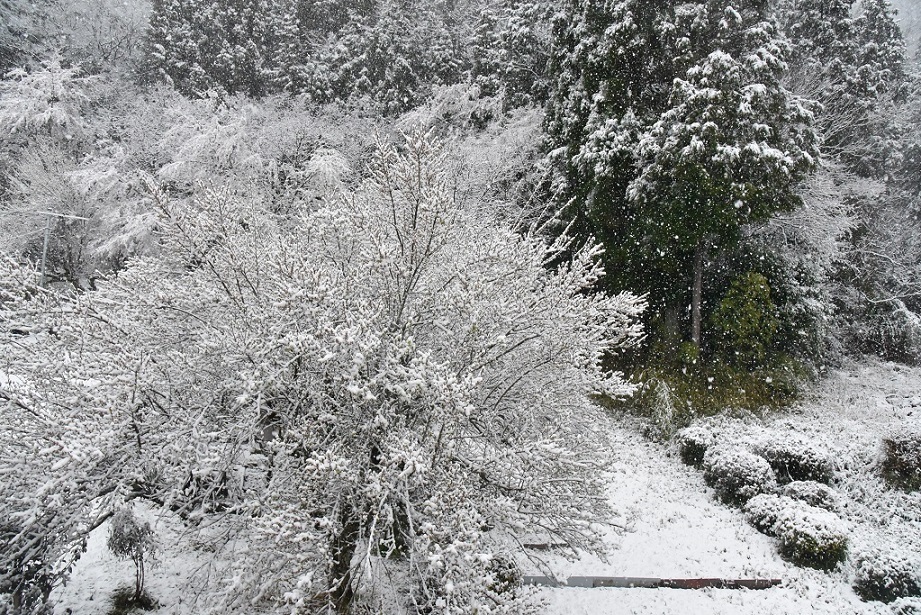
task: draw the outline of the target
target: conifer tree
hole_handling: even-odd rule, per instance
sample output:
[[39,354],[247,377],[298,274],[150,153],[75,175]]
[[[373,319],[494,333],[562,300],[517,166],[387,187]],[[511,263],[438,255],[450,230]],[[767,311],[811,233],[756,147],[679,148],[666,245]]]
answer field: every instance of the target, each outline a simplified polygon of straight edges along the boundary
[[149,32],[150,61],[152,68],[162,77],[173,83],[178,90],[188,95],[200,95],[210,89],[220,89],[232,94],[242,93],[253,97],[265,94],[272,80],[271,62],[275,52],[276,38],[272,28],[273,14],[268,0],[154,0]]
[[719,0],[691,3],[571,0],[555,29],[556,54],[551,72],[558,75],[548,114],[550,158],[559,171],[553,187],[558,205],[571,209],[584,233],[597,235],[607,245],[607,272],[616,287],[648,292],[666,335],[673,335],[680,306],[692,304],[690,339],[699,344],[704,263],[707,249],[730,250],[737,246],[743,225],[764,219],[776,211],[796,206],[795,183],[810,170],[818,154],[808,106],[781,87],[786,48],[768,16],[767,3]]
[[904,89],[905,80],[903,62],[905,46],[889,0],[805,0],[801,1],[783,0],[777,5],[781,28],[793,46],[784,82],[793,92],[819,101],[823,106],[816,119],[816,126],[822,137],[823,152],[845,164],[848,169],[861,175],[881,176],[887,149],[875,138],[886,130],[875,118],[881,105]]
[[545,25],[553,12],[550,3],[543,1],[504,0],[495,6],[488,3],[483,7],[476,23],[471,75],[486,95],[504,93],[507,107],[546,101],[547,85],[547,67],[550,51],[550,31]]

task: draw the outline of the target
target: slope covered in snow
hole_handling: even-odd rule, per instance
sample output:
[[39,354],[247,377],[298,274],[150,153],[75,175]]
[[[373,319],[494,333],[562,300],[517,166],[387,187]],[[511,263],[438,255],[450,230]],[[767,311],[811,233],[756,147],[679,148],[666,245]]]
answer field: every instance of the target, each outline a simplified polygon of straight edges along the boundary
[[[849,530],[851,555],[846,563],[830,573],[795,566],[779,556],[775,539],[759,533],[747,523],[742,512],[721,504],[696,469],[682,464],[673,446],[648,441],[632,418],[613,419],[609,434],[611,455],[609,496],[618,514],[608,521],[610,553],[606,560],[586,555],[570,561],[557,554],[537,551],[530,555],[544,559],[556,576],[619,576],[677,578],[781,578],[783,585],[767,590],[702,589],[540,588],[536,593],[548,615],[687,614],[889,614],[906,601],[892,605],[862,601],[851,588],[854,555],[872,546],[908,553],[921,553],[921,495],[888,490],[876,472],[881,438],[892,429],[921,420],[921,370],[889,363],[871,362],[849,365],[826,376],[801,403],[786,411],[767,415],[713,419],[713,424],[736,442],[755,441],[767,434],[796,434],[813,442],[834,457],[836,469],[832,487],[838,492],[841,516]],[[195,613],[194,596],[184,585],[193,576],[209,575],[215,583],[220,579],[219,562],[210,561],[207,553],[191,550],[177,523],[163,517],[157,524],[162,546],[161,565],[148,573],[150,593],[161,603],[160,613]],[[105,526],[95,532],[68,585],[56,591],[57,612],[107,613],[114,589],[131,584],[133,569],[105,552]]]
[[572,562],[555,558],[550,566],[560,578],[572,575],[680,578],[781,578],[782,586],[766,590],[588,589],[570,588],[542,589],[540,593],[548,602],[548,613],[574,615],[684,613],[763,613],[786,614],[821,613],[893,613],[895,606],[862,601],[851,588],[854,555],[872,546],[910,554],[921,554],[921,496],[887,489],[876,473],[881,437],[896,427],[921,420],[921,370],[888,363],[851,364],[823,378],[804,401],[785,412],[741,419],[718,418],[712,421],[737,441],[756,440],[765,433],[799,434],[831,454],[837,465],[833,487],[838,491],[842,516],[849,530],[851,556],[846,564],[829,573],[793,565],[780,558],[775,540],[757,532],[747,523],[741,511],[721,505],[696,469],[683,465],[672,447],[649,442],[625,423],[612,432],[613,463],[610,496],[622,516],[612,521],[625,529],[611,535],[611,552],[606,563],[587,556]]

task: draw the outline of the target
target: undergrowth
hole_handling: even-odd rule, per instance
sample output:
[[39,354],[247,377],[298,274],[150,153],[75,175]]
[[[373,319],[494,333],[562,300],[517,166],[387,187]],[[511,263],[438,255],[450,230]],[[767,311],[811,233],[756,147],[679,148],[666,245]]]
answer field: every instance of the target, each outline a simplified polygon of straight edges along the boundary
[[134,587],[125,587],[115,591],[112,598],[112,606],[107,615],[127,615],[134,614],[144,611],[150,611],[159,608],[159,603],[148,594],[146,592],[142,593],[140,597],[136,597]]
[[762,367],[751,370],[718,361],[704,362],[694,361],[684,365],[652,365],[633,373],[633,380],[640,386],[626,407],[631,413],[650,419],[652,436],[669,440],[676,431],[690,424],[694,419],[714,415],[727,410],[739,410],[756,411],[778,409],[789,405],[797,400],[801,383],[808,379],[809,375],[806,369],[791,359],[768,367]]

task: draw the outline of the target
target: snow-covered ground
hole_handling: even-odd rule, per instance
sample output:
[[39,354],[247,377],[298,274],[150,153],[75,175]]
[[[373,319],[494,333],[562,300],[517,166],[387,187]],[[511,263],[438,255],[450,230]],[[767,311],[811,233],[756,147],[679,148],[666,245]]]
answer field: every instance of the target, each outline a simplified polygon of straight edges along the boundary
[[[672,448],[645,440],[637,431],[624,427],[614,431],[615,459],[611,490],[612,501],[622,516],[613,522],[626,526],[626,531],[611,539],[612,551],[606,563],[589,556],[574,562],[555,561],[552,568],[557,575],[683,578],[781,578],[784,584],[768,590],[564,588],[540,590],[552,614],[595,615],[681,613],[685,615],[716,614],[894,613],[892,605],[860,601],[851,588],[852,571],[849,563],[830,573],[795,566],[779,558],[775,539],[763,535],[747,524],[742,513],[719,504],[697,470],[682,464]],[[816,442],[837,461],[835,488],[841,496],[841,515],[849,527],[851,554],[872,545],[921,555],[921,495],[888,490],[874,473],[882,435],[905,422],[921,421],[921,370],[888,363],[870,362],[850,365],[824,378],[804,401],[789,410],[761,419],[754,417],[732,423],[729,430],[741,440],[767,430],[795,432]]]
[[[141,519],[149,521],[154,529],[160,551],[156,565],[146,569],[146,592],[162,606],[153,612],[163,615],[191,615],[197,613],[193,596],[189,591],[189,582],[194,575],[208,574],[210,568],[215,562],[209,560],[206,553],[190,548],[190,537],[182,532],[182,526],[173,515],[158,518],[150,508],[139,502],[134,511]],[[109,526],[108,522],[90,534],[86,552],[75,565],[68,584],[52,593],[56,613],[71,613],[75,615],[102,615],[111,612],[113,592],[123,588],[134,589],[135,569],[132,562],[119,560],[107,550],[106,543]]]
[[[850,562],[829,573],[794,566],[779,557],[775,540],[763,535],[747,524],[741,512],[718,503],[698,471],[682,464],[671,447],[648,441],[626,420],[611,428],[612,462],[610,496],[618,515],[609,522],[623,529],[610,534],[611,551],[606,562],[589,555],[572,562],[550,555],[550,564],[557,577],[575,576],[780,578],[783,585],[768,590],[568,588],[541,588],[537,594],[546,602],[547,615],[684,614],[893,614],[893,605],[861,601],[852,590]],[[803,402],[786,411],[761,418],[727,421],[735,438],[755,437],[764,431],[795,432],[821,445],[837,461],[835,488],[841,496],[841,516],[848,525],[852,555],[870,545],[921,554],[921,494],[907,494],[887,489],[874,473],[882,435],[896,426],[921,421],[921,369],[871,361],[847,366],[828,375]],[[105,526],[92,535],[88,550],[75,569],[70,584],[54,593],[59,612],[87,614],[108,612],[112,591],[133,581],[132,565],[117,561],[105,551]],[[162,603],[160,613],[194,613],[182,585],[192,573],[210,564],[206,555],[181,551],[177,525],[162,521],[158,528],[163,549],[162,564],[148,573],[149,592]]]

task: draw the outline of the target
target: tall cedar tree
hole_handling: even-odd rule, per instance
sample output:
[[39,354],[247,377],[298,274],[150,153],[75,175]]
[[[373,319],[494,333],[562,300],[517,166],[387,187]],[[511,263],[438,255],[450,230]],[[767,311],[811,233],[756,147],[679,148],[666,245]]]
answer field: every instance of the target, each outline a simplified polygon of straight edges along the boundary
[[787,49],[769,18],[767,2],[730,3],[726,0],[693,3],[585,0],[570,0],[555,28],[555,54],[551,74],[559,75],[552,95],[547,126],[551,160],[560,172],[552,188],[559,204],[573,212],[583,233],[596,235],[607,246],[606,269],[615,286],[647,292],[666,332],[675,331],[679,307],[691,303],[691,340],[699,345],[704,265],[707,251],[736,248],[742,227],[798,205],[795,186],[812,168],[819,153],[808,104],[785,90],[780,83]]

